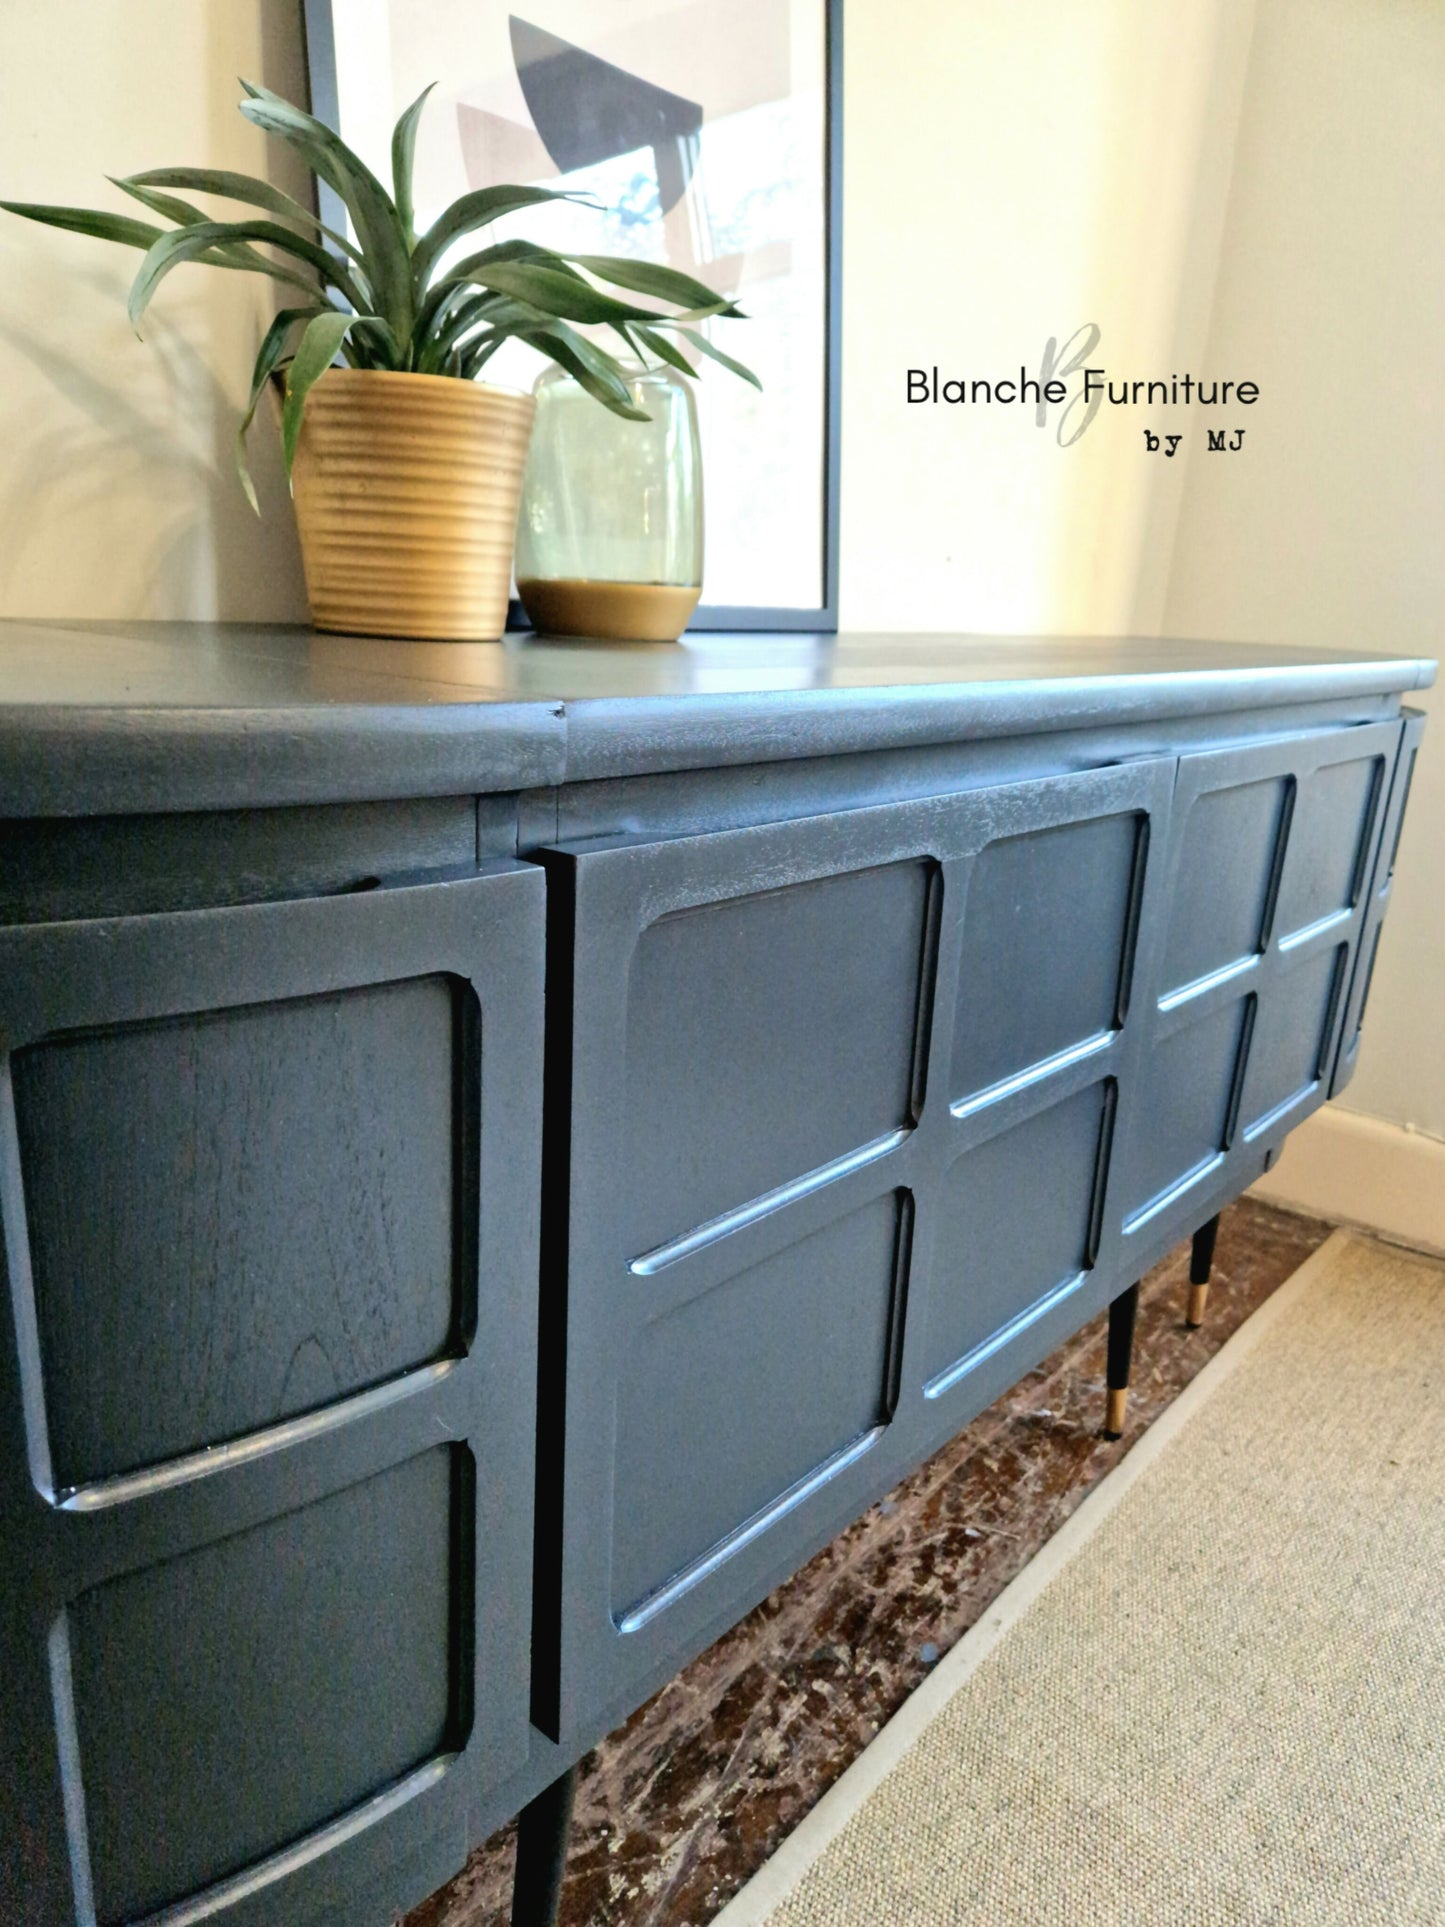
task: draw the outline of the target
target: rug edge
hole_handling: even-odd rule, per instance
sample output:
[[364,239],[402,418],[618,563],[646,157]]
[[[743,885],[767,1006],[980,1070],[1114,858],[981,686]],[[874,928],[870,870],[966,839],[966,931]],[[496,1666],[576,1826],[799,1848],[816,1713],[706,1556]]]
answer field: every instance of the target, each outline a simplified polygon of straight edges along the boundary
[[1339,1226],[1223,1345],[1222,1347],[1012,1581],[772,1855],[713,1920],[712,1927],[759,1927],[793,1890],[833,1840],[1063,1568],[1087,1544],[1135,1484],[1172,1444],[1198,1411],[1252,1353],[1274,1325],[1348,1247],[1372,1242],[1368,1233]]

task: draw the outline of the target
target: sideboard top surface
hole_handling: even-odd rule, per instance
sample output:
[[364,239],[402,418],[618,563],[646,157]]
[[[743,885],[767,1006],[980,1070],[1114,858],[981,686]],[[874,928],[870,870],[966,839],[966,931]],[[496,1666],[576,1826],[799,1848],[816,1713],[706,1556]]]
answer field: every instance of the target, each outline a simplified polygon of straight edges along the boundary
[[598,778],[1018,735],[1312,703],[1397,696],[1434,682],[1435,662],[1414,656],[1179,639],[931,635],[698,635],[676,645],[541,642],[525,636],[488,644],[419,643],[248,624],[0,622],[0,813],[14,815],[164,811],[522,789]]

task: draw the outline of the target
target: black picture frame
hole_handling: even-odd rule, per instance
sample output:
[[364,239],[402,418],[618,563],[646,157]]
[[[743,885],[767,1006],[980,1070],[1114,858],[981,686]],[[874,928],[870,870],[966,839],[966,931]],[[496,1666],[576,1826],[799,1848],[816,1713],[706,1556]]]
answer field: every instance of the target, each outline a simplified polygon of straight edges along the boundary
[[[695,611],[688,628],[694,632],[742,632],[835,633],[838,627],[840,472],[841,437],[843,0],[823,0],[825,23],[825,84],[824,205],[826,268],[824,292],[825,385],[822,487],[822,602],[814,608],[703,604]],[[340,118],[336,68],[334,0],[303,0],[303,20],[310,93],[310,111],[338,131]],[[330,225],[344,227],[346,215],[332,189],[318,182],[318,212]],[[508,629],[525,629],[530,626],[515,599],[509,611]]]

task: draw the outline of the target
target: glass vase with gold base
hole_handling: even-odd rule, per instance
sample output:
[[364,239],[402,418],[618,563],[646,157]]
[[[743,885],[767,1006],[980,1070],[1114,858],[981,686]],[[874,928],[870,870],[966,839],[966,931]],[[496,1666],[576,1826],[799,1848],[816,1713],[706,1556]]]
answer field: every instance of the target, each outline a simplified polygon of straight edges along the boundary
[[674,641],[681,635],[701,596],[703,553],[702,468],[695,403],[689,382],[677,370],[624,366],[631,401],[647,418],[636,422],[614,414],[590,396],[562,368],[549,368],[535,384],[536,413],[522,493],[516,549],[517,591],[529,618],[539,633],[584,638]]

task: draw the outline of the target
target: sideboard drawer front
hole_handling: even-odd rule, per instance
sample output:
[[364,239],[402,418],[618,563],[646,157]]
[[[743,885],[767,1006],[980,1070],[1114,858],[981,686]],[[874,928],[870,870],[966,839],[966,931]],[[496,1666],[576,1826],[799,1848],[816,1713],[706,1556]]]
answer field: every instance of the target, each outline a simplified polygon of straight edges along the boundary
[[1417,712],[1407,711],[1399,727],[1399,748],[1386,779],[1386,801],[1382,814],[1382,828],[1366,887],[1364,921],[1351,971],[1339,1051],[1330,1086],[1332,1095],[1344,1088],[1355,1068],[1378,949],[1392,891],[1395,868],[1425,717]]
[[448,1449],[440,1447],[298,1512],[97,1587],[78,1598],[67,1613],[70,1667],[96,1914],[101,1927],[136,1919],[200,1890],[333,1819],[454,1745],[460,1717],[452,1657],[468,1575],[451,1571],[453,1492],[465,1495]]
[[1282,876],[1276,925],[1284,942],[1328,916],[1348,912],[1359,898],[1365,878],[1365,866],[1380,800],[1387,757],[1379,752],[1325,765],[1302,778],[1296,791]]
[[948,1170],[941,1187],[927,1336],[921,1360],[929,1394],[938,1397],[968,1372],[979,1348],[1082,1279],[1093,1261],[1097,1219],[1107,1172],[1113,1091],[1099,1082],[960,1154]]
[[1251,1139],[1315,1092],[1327,1074],[1336,1017],[1345,979],[1349,950],[1344,944],[1316,953],[1283,977],[1260,1000],[1243,1088],[1241,1119],[1244,1136]]
[[[549,893],[549,1101],[560,1119],[544,1181],[538,1566],[557,1598],[539,1600],[532,1717],[550,1738],[586,1743],[774,1585],[991,1396],[996,1372],[1046,1346],[1076,1288],[1082,1303],[1110,1275],[1104,1197],[1119,1090],[1134,1075],[1129,1005],[1140,926],[1159,912],[1149,853],[1167,848],[1173,763],[1156,760],[692,836],[611,836],[542,852]],[[1002,1321],[1011,1331],[981,1372],[973,1354]]]
[[464,1256],[454,1235],[467,1174],[453,1167],[465,1130],[455,1111],[468,1037],[475,1032],[475,994],[458,980],[437,976],[64,1036],[16,1052],[11,1068],[55,1481],[69,1488],[217,1443],[318,1407],[441,1355],[458,1332]]
[[1232,763],[1205,757],[1185,760],[1197,766],[1200,778],[1194,794],[1181,797],[1175,819],[1176,868],[1168,914],[1167,935],[1159,983],[1166,992],[1207,978],[1257,953],[1265,942],[1273,888],[1293,798],[1292,778],[1285,772],[1239,781]]
[[629,975],[626,1060],[628,1202],[625,1235],[631,1256],[643,1254],[908,1124],[930,866],[916,862],[863,869],[671,912],[638,935]]
[[644,1617],[664,1585],[685,1580],[698,1561],[719,1550],[883,1421],[888,1403],[901,1199],[888,1192],[753,1267],[669,1309],[641,1329],[619,1384],[612,1565],[613,1613],[623,1629]]
[[1126,1000],[1147,847],[1146,819],[1135,813],[1120,813],[999,839],[982,850],[968,880],[949,1095],[957,1101],[975,1096],[1121,1024]]
[[1374,870],[1402,725],[1390,722],[1297,733],[1247,747],[1196,753],[1179,759],[1162,928],[1140,954],[1140,974],[1150,991],[1139,1013],[1147,1071],[1134,1100],[1121,1114],[1120,1200],[1127,1270],[1137,1272],[1261,1173],[1268,1150],[1327,1095],[1364,918],[1367,881]]
[[1140,1096],[1135,1153],[1121,1189],[1126,1228],[1132,1231],[1188,1193],[1218,1168],[1232,1139],[1242,1062],[1254,1018],[1253,999],[1247,997],[1227,1002],[1159,1037],[1150,1055],[1148,1077]]
[[51,1891],[105,1927],[163,1910],[243,1927],[401,1912],[461,1866],[471,1805],[526,1765],[535,1459],[545,880],[537,867],[501,859],[423,881],[400,878],[354,894],[0,929],[0,1215],[7,1304],[0,1331],[0,1609],[13,1668],[0,1730],[0,1782],[27,1759],[20,1825]]
[[378,877],[446,870],[474,861],[479,847],[479,798],[462,796],[329,805],[72,818],[31,818],[6,822],[7,863],[0,875],[0,924],[126,916],[322,895],[363,888]]

